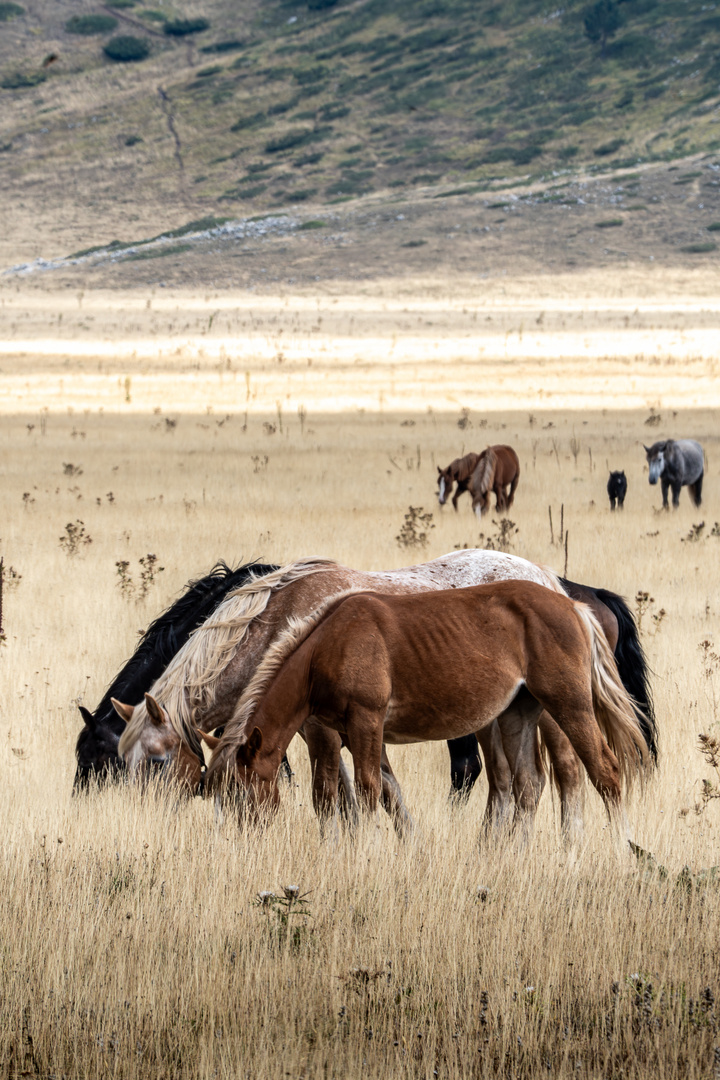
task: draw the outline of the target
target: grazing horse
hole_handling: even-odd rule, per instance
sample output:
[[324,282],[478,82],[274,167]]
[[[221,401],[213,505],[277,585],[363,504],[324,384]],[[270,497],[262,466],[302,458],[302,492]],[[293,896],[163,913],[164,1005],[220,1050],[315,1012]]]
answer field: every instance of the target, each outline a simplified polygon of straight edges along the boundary
[[611,511],[615,511],[616,507],[616,501],[621,511],[624,507],[624,502],[627,490],[627,480],[624,471],[612,471],[610,473],[607,485],[607,491],[609,498]]
[[[165,761],[163,772],[170,777],[176,770],[175,754],[182,740],[197,753],[196,727],[208,732],[226,723],[264,654],[287,625],[288,618],[306,616],[327,599],[352,587],[392,593],[415,592],[510,579],[532,580],[553,591],[564,591],[555,575],[513,555],[485,550],[462,550],[415,567],[383,573],[363,573],[323,560],[306,559],[248,583],[235,591],[193,637],[154,686],[148,700],[136,708],[115,704],[128,724],[119,749],[135,773],[149,760]],[[320,814],[335,812],[331,794],[336,788],[338,769],[346,801],[351,807],[353,799],[349,778],[340,757],[341,738],[310,719],[303,728],[312,763],[314,805]],[[493,822],[507,813],[514,794],[532,787],[538,799],[545,779],[538,774],[534,758],[527,766],[518,761],[511,746],[509,764],[496,733],[488,774],[492,790],[486,815]],[[574,754],[550,716],[542,714],[541,729],[552,760],[554,777],[560,788],[563,823],[577,820],[576,804],[582,788],[582,774]],[[617,643],[621,672],[633,694],[646,677],[642,653],[624,647],[629,625],[615,614],[607,599],[615,594],[603,594],[605,603],[590,589],[582,598],[590,601],[612,646]],[[475,735],[449,742],[454,788],[468,791],[482,771]],[[383,802],[398,822],[406,820],[389,762],[383,759]],[[651,719],[647,743],[654,748],[654,727]],[[496,781],[491,774],[495,761],[500,772]],[[642,670],[633,683],[633,664]],[[631,614],[627,612],[630,629],[635,630]]]
[[269,650],[246,689],[214,752],[206,776],[206,790],[218,796],[228,787],[237,792],[240,818],[276,808],[280,798],[276,782],[281,759],[292,737],[311,716],[344,736],[353,758],[357,794],[362,807],[375,811],[380,794],[382,745],[454,738],[487,730],[496,720],[501,731],[534,754],[538,721],[543,709],[551,713],[581,760],[613,819],[621,808],[622,781],[629,787],[634,773],[646,761],[647,748],[631,701],[619,679],[614,659],[599,624],[585,606],[529,581],[506,581],[454,591],[401,595],[355,592],[330,599],[309,617],[294,621]]
[[658,441],[649,448],[644,446],[649,467],[649,483],[654,486],[660,478],[664,510],[668,508],[668,490],[672,487],[673,499],[673,508],[678,508],[681,486],[688,486],[693,504],[697,507],[701,504],[702,488],[704,469],[704,454],[702,446],[694,439]]
[[77,765],[73,788],[75,792],[85,789],[93,777],[101,782],[117,775],[124,767],[118,753],[118,742],[126,726],[111,704],[112,697],[121,697],[134,703],[142,700],[143,693],[150,688],[194,630],[208,617],[229,592],[247,582],[251,578],[278,568],[252,563],[232,570],[220,561],[204,578],[189,583],[181,597],[156,619],[145,632],[134,653],[115,678],[93,713],[83,706],[78,707],[85,723],[77,738],[76,751]]
[[445,504],[453,488],[453,484],[458,483],[452,499],[453,507],[457,513],[457,504],[459,496],[468,489],[468,483],[474,471],[480,455],[473,453],[469,453],[463,457],[456,459],[443,470],[437,465],[438,477],[438,499],[441,506]]
[[472,496],[472,507],[478,518],[489,508],[490,493],[494,491],[496,499],[496,509],[501,512],[507,511],[512,505],[519,478],[520,470],[518,456],[511,446],[497,445],[486,449],[480,456],[467,486]]

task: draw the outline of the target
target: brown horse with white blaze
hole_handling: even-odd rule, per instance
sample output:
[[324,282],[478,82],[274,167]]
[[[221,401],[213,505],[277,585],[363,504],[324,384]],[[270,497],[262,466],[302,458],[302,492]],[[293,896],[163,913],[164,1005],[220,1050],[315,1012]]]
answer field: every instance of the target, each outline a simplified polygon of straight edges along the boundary
[[268,652],[246,690],[214,753],[206,776],[206,790],[218,793],[226,787],[238,788],[240,813],[275,807],[279,799],[276,777],[286,747],[310,715],[342,734],[353,757],[357,793],[363,806],[374,811],[379,797],[383,741],[392,744],[448,739],[484,731],[494,722],[534,750],[538,720],[543,709],[550,712],[580,758],[610,813],[621,808],[622,781],[629,784],[638,766],[647,760],[647,749],[633,706],[619,679],[612,654],[597,621],[585,606],[531,582],[508,581],[465,589],[400,596],[358,592],[331,599],[309,618],[294,621]]

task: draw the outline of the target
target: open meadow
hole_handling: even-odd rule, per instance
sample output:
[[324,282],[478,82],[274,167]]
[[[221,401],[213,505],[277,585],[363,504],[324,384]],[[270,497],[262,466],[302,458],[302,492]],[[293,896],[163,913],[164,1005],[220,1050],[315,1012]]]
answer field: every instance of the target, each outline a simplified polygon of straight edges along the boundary
[[[223,293],[141,289],[107,293],[5,282],[1,288],[0,549],[5,568],[0,684],[2,755],[0,887],[0,1061],[6,1076],[194,1078],[547,1076],[551,1077],[720,1077],[720,883],[717,879],[720,802],[702,799],[703,781],[717,779],[698,750],[698,734],[716,726],[720,696],[720,447],[714,347],[720,318],[712,273],[654,278],[645,273],[489,283],[482,294],[460,282],[389,282],[363,292]],[[628,801],[632,837],[653,859],[617,854],[598,796],[587,788],[585,841],[578,852],[563,850],[556,797],[545,791],[533,839],[525,850],[513,836],[477,844],[486,788],[484,776],[466,805],[450,805],[448,755],[443,743],[389,749],[418,832],[412,841],[400,843],[382,812],[353,840],[341,833],[322,840],[310,805],[307,754],[297,739],[289,750],[294,773],[277,818],[265,832],[215,822],[210,804],[122,786],[71,797],[79,702],[92,709],[152,618],[216,560],[285,562],[317,554],[368,570],[398,567],[462,547],[499,545],[569,576],[625,595],[638,620],[651,667],[660,736],[660,768]],[[436,466],[497,441],[517,448],[522,476],[508,525],[494,511],[478,524],[464,495],[457,514],[436,504]],[[708,455],[703,505],[696,510],[683,489],[678,512],[662,514],[660,490],[649,486],[642,444],[666,437],[698,438]],[[609,513],[607,468],[626,470],[629,486],[625,512]],[[433,515],[405,547],[396,540],[411,506]],[[298,885],[304,902],[256,899]]]

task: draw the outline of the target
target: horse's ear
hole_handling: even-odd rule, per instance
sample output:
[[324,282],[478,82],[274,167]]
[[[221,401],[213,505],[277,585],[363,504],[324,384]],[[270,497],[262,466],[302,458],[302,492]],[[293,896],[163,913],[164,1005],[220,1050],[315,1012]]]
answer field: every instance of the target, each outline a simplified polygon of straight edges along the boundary
[[90,730],[95,730],[96,724],[95,718],[91,712],[85,707],[79,704],[79,710],[85,724]]
[[216,749],[220,742],[220,739],[210,734],[197,729],[195,729],[198,736],[208,747],[212,752]]
[[161,707],[154,697],[148,693],[145,693],[144,697],[148,714],[152,722],[156,726],[165,726],[165,718]]
[[643,444],[643,447],[647,455],[648,453],[649,455],[651,448],[649,448]]
[[261,731],[256,727],[251,734],[245,743],[238,747],[237,756],[240,761],[247,767],[252,766],[254,759],[261,750],[263,740]]
[[439,475],[442,475],[443,470],[438,466],[437,467],[437,471]]
[[134,706],[129,705],[122,703],[111,697],[111,703],[119,716],[127,723],[131,720],[134,710]]

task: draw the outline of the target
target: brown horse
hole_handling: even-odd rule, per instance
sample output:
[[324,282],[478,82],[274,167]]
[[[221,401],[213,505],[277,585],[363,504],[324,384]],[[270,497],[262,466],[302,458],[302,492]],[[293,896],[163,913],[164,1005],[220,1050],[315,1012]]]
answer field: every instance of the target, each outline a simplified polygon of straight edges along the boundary
[[453,485],[457,484],[452,500],[452,504],[456,512],[459,495],[469,490],[473,499],[473,509],[477,513],[480,505],[480,514],[489,507],[489,493],[494,490],[497,511],[505,511],[512,506],[520,472],[519,459],[511,446],[501,444],[489,447],[480,454],[470,453],[461,458],[456,459],[443,470],[438,465],[438,497],[440,505],[444,505],[453,489]]
[[496,445],[488,448],[480,455],[467,485],[472,497],[472,507],[478,518],[489,508],[490,493],[495,492],[496,508],[499,512],[506,512],[512,505],[520,474],[519,460],[513,448],[507,445]]
[[381,792],[382,745],[454,738],[485,730],[495,722],[533,753],[537,742],[537,724],[543,709],[550,712],[578,755],[612,818],[621,805],[622,782],[629,786],[636,768],[647,761],[647,749],[632,703],[620,681],[613,656],[597,621],[587,607],[532,582],[509,581],[460,590],[403,596],[361,592],[333,598],[307,619],[294,621],[269,650],[244,693],[214,752],[206,777],[206,790],[216,794],[229,787],[237,791],[240,816],[278,805],[277,773],[289,742],[311,715],[345,738],[353,758],[356,789],[361,805],[374,812]]
[[480,456],[474,453],[469,453],[463,457],[456,459],[443,470],[437,465],[438,477],[438,497],[440,506],[444,505],[453,489],[453,484],[458,484],[452,499],[453,507],[457,513],[457,504],[459,496],[468,489],[468,483],[474,471]]

